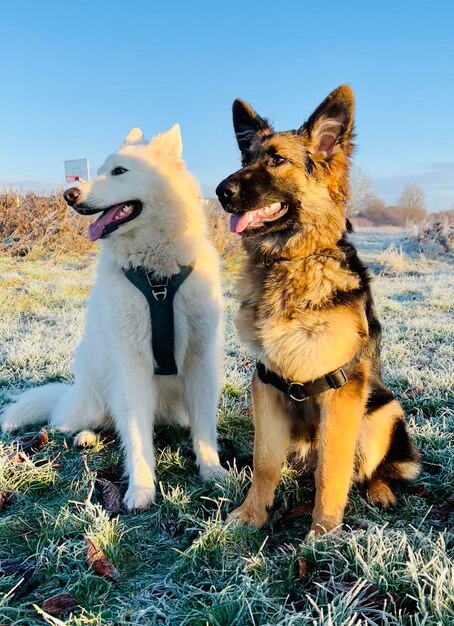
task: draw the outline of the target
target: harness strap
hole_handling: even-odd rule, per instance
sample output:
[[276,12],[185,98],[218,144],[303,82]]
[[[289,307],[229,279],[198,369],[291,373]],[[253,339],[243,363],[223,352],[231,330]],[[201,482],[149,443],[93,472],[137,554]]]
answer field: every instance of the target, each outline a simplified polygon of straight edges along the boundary
[[160,375],[173,375],[178,373],[174,352],[175,347],[174,324],[174,314],[173,303],[176,292],[193,270],[193,265],[189,266],[182,266],[179,273],[169,277],[161,277],[152,272],[148,272],[145,268],[139,267],[132,269],[122,270],[127,279],[144,295],[149,305],[152,329],[152,348],[155,362],[154,373]]
[[326,374],[312,381],[303,383],[288,380],[279,376],[275,373],[268,370],[263,363],[257,362],[257,371],[259,379],[266,384],[270,384],[297,402],[302,402],[310,397],[324,392],[330,389],[338,389],[345,385],[359,361],[359,359],[356,355],[354,358],[342,367]]

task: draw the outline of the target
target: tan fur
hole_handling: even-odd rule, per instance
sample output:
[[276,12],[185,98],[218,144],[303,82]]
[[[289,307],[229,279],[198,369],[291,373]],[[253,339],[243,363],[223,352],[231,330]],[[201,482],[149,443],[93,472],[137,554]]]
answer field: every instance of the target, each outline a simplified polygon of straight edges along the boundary
[[363,480],[371,477],[375,469],[388,450],[390,443],[391,436],[396,420],[404,416],[402,408],[396,400],[394,400],[374,412],[366,414],[362,423],[358,443],[358,456],[360,460],[358,472],[358,479]]
[[231,518],[237,518],[242,522],[255,527],[261,527],[268,519],[268,509],[272,506],[276,487],[280,478],[280,471],[290,443],[290,427],[280,394],[277,390],[260,382],[255,372],[252,383],[253,410],[257,420],[255,424],[254,455],[254,470],[252,484],[245,502],[231,514]]

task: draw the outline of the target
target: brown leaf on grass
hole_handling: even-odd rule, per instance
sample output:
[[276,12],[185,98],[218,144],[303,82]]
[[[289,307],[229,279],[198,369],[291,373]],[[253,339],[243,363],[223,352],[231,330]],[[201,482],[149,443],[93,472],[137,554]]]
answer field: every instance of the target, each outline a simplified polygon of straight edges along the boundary
[[105,468],[97,469],[96,474],[97,478],[107,480],[114,483],[118,484],[123,482],[123,469],[121,465],[110,466]]
[[12,495],[13,495],[12,492],[1,490],[0,491],[0,512],[1,512],[11,499]]
[[296,507],[286,512],[283,517],[284,522],[286,520],[298,518],[306,515],[310,515],[313,511],[314,503],[311,501],[307,501]]
[[23,452],[19,451],[20,452],[15,452],[9,455],[8,454],[8,459],[11,464],[16,465],[23,463],[27,458],[27,457]]
[[47,445],[49,440],[48,433],[46,429],[42,429],[34,435],[30,435],[22,437],[18,442],[19,449],[29,455],[33,454],[42,449]]
[[413,488],[409,491],[418,497],[424,498],[428,496],[430,496],[430,491],[425,483],[421,483],[413,486]]
[[299,557],[295,563],[295,567],[297,575],[301,578],[303,578],[307,577],[309,570],[309,566],[307,561],[303,557]]
[[0,574],[9,576],[18,572],[23,571],[28,568],[27,563],[21,558],[11,558],[9,559],[0,559]]
[[70,612],[74,612],[79,609],[78,601],[70,594],[66,593],[62,593],[45,600],[42,605],[42,609],[51,616],[58,617],[64,616]]
[[97,478],[97,482],[102,488],[102,503],[109,516],[112,517],[119,514],[122,509],[122,494],[119,488],[115,484],[104,478]]
[[10,463],[15,464],[20,464],[26,460],[27,456],[31,456],[45,447],[48,442],[48,434],[46,429],[43,429],[36,434],[25,436],[16,441],[17,450],[8,456]]
[[104,553],[96,544],[92,539],[86,538],[86,544],[87,548],[86,557],[86,561],[90,568],[98,575],[114,583],[119,582],[120,578],[119,574],[112,564],[108,560]]
[[445,501],[440,504],[435,505],[431,510],[428,517],[433,520],[444,522],[448,522],[452,514],[454,514],[454,493],[452,493]]
[[161,520],[160,527],[163,531],[172,538],[179,536],[183,532],[180,524],[176,520],[169,518],[162,521]]
[[[399,603],[400,599],[396,593],[389,591],[382,591],[377,584],[368,582],[361,587],[361,592],[364,597],[367,598],[367,607],[382,611],[386,603],[387,606]],[[344,594],[354,589],[360,582],[361,580],[352,575],[348,575],[346,579],[342,581],[336,581],[332,580],[332,586],[328,593],[336,595]]]

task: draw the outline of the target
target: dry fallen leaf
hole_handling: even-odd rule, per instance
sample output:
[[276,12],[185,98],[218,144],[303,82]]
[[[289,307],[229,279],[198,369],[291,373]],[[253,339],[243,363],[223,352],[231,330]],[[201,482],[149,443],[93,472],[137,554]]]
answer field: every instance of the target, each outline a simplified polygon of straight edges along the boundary
[[296,567],[297,573],[300,578],[305,578],[308,574],[309,567],[307,562],[305,558],[299,557],[296,562]]
[[0,559],[0,574],[6,575],[8,576],[24,570],[28,568],[27,562],[20,558],[11,558],[9,559]]
[[112,564],[108,560],[106,556],[103,552],[92,539],[86,538],[87,553],[86,554],[86,561],[89,566],[96,574],[113,582],[119,582],[120,578],[119,574]]
[[454,513],[454,493],[447,497],[445,501],[441,503],[434,506],[431,510],[428,517],[431,519],[442,522],[448,522],[450,518]]
[[14,465],[17,465],[24,462],[27,458],[27,457],[23,452],[19,451],[20,452],[15,452],[9,455],[8,458],[9,462]]
[[294,508],[288,511],[284,516],[285,520],[297,518],[305,515],[309,515],[313,512],[314,502],[309,501],[301,504],[301,505]]
[[12,492],[4,491],[5,490],[0,490],[0,512],[1,512],[5,505],[11,500]]
[[98,478],[97,481],[102,487],[102,503],[110,518],[117,515],[121,512],[122,508],[122,495],[120,489],[113,483],[106,479],[102,478]]
[[43,429],[34,435],[28,435],[23,437],[16,441],[17,450],[8,456],[9,461],[13,464],[20,464],[26,460],[27,456],[31,456],[45,447],[48,442],[48,435],[47,430]]
[[47,613],[53,616],[58,617],[64,616],[69,613],[76,611],[79,607],[77,600],[71,595],[67,593],[62,593],[45,600],[42,605],[42,609]]
[[47,444],[49,440],[47,429],[43,429],[34,435],[30,435],[22,437],[18,442],[19,449],[29,455],[34,453],[44,448]]

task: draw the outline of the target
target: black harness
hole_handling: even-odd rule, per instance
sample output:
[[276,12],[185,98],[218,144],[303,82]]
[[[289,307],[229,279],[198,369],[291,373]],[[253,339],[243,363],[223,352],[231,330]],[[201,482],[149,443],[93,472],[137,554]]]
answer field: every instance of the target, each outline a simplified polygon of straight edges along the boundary
[[264,364],[260,362],[257,363],[257,371],[259,379],[266,384],[270,384],[297,402],[302,402],[306,400],[310,397],[324,392],[330,389],[338,389],[345,385],[359,362],[359,358],[356,356],[342,367],[331,372],[312,381],[303,383],[288,380],[279,376],[275,373],[268,370]]
[[141,267],[126,270],[122,270],[127,279],[144,295],[149,305],[152,328],[152,347],[155,363],[154,373],[160,375],[173,375],[178,373],[174,352],[175,339],[174,334],[174,316],[173,303],[175,295],[179,288],[192,272],[194,266],[182,266],[179,273],[169,277],[162,277]]

